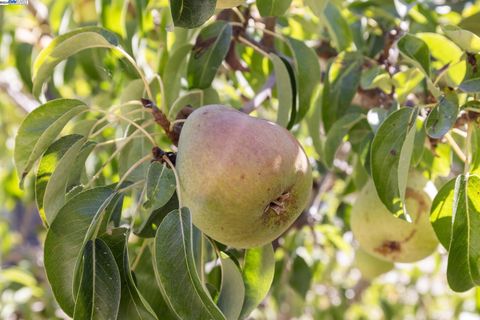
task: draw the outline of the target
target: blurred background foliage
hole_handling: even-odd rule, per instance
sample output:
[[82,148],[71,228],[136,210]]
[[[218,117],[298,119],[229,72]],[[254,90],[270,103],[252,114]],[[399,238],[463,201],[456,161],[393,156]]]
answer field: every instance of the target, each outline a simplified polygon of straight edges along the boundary
[[[146,74],[170,74],[166,62],[178,43],[190,42],[198,31],[172,28],[167,1],[163,0],[77,0],[43,1],[31,0],[28,6],[0,6],[0,147],[0,252],[0,319],[56,319],[65,317],[56,305],[43,271],[42,248],[44,230],[35,205],[32,180],[28,180],[24,190],[20,190],[12,159],[15,133],[24,116],[40,104],[32,95],[31,67],[34,57],[53,37],[80,26],[100,25],[118,34],[123,41],[122,46],[135,58]],[[337,160],[333,170],[328,171],[319,161],[316,172],[322,188],[301,222],[276,244],[276,269],[274,283],[268,297],[252,315],[252,319],[480,319],[480,292],[474,289],[462,294],[453,293],[447,286],[445,252],[441,250],[423,261],[410,265],[397,264],[393,270],[374,278],[361,273],[354,255],[357,248],[348,225],[354,180],[348,163]],[[305,41],[318,52],[324,73],[328,57],[335,56],[335,48],[354,45],[367,57],[377,56],[388,44],[390,31],[408,29],[411,33],[438,32],[440,24],[453,23],[480,35],[480,1],[382,1],[334,1],[341,18],[326,25],[300,0],[295,0],[286,15],[278,19],[280,33]],[[137,95],[140,89],[133,70],[113,53],[96,49],[81,53],[60,64],[56,69],[44,98],[78,97],[98,106],[109,106]],[[268,62],[251,48],[241,48],[241,58],[250,72],[239,73],[221,69],[211,88],[203,90],[204,104],[218,101],[240,108],[260,90],[271,72]],[[398,92],[400,102],[416,103],[426,91],[421,75],[406,72],[395,79],[404,92]],[[441,157],[434,157],[426,165],[445,180],[457,161],[448,145],[441,145],[436,151]],[[431,46],[434,68],[441,69],[443,55],[460,54],[454,50],[442,51],[451,42],[424,34],[424,39]],[[304,122],[293,130],[311,158],[318,158],[308,126]],[[377,70],[362,76],[362,87],[367,90],[380,88],[388,94],[388,84]],[[107,147],[90,161],[93,172],[113,151]],[[461,66],[449,69],[447,81],[458,82],[465,71]],[[275,113],[267,106],[256,111],[259,116],[269,118]],[[354,101],[360,105],[371,104],[369,95],[358,95]],[[111,180],[116,179],[118,162],[111,163]],[[115,136],[113,129],[102,133],[106,140]],[[131,247],[138,250],[138,245],[134,240]],[[172,103],[178,96],[167,97]],[[85,123],[96,119],[84,118]]]

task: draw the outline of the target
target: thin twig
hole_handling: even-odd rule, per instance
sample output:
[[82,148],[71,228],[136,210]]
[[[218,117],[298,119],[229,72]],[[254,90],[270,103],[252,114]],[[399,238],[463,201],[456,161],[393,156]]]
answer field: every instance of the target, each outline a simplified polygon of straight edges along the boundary
[[448,141],[451,146],[453,150],[461,160],[465,163],[466,161],[467,160],[465,155],[461,149],[448,132],[445,136],[446,140]]

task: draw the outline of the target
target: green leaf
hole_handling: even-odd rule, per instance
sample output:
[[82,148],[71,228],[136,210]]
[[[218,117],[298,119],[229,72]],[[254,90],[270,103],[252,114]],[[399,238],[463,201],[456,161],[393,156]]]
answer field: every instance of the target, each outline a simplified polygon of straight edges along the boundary
[[128,2],[121,0],[101,0],[99,6],[96,7],[100,9],[99,13],[102,25],[107,29],[112,31],[118,34],[124,39],[126,35],[126,17],[128,5]]
[[131,272],[130,267],[128,251],[128,244],[129,230],[126,228],[115,228],[101,236],[101,238],[108,246],[112,252],[119,270],[121,285],[121,291],[120,308],[117,320],[142,319],[158,319],[151,307],[139,292],[136,285]]
[[314,99],[313,106],[308,112],[306,117],[306,121],[308,129],[308,134],[312,139],[312,143],[316,153],[318,157],[322,157],[324,153],[323,151],[324,147],[324,137],[321,133],[321,123],[322,101],[322,87],[319,87],[314,94],[313,101]]
[[473,14],[469,14],[467,17],[463,17],[458,26],[459,27],[466,30],[470,31],[476,34],[476,35],[480,35],[480,26],[478,23],[480,16],[480,12],[473,13],[472,11]]
[[339,52],[347,49],[351,46],[353,38],[351,30],[347,21],[344,17],[339,9],[329,0],[322,14],[319,17],[327,27],[329,34],[333,42],[334,46]]
[[480,91],[480,76],[479,78],[469,79],[464,81],[459,85],[459,89],[466,93],[479,93]]
[[256,3],[259,11],[262,17],[277,16],[281,16],[285,14],[285,13],[289,8],[291,4],[292,0],[257,0]]
[[425,122],[425,126],[426,132],[429,136],[436,139],[440,139],[442,137],[452,128],[456,121],[458,113],[459,108],[458,95],[454,92],[448,92],[443,96],[441,97],[438,103],[428,116]]
[[224,21],[216,21],[201,30],[198,36],[189,59],[187,70],[187,77],[190,88],[206,89],[210,86],[222,62],[226,56],[230,47],[232,32],[232,26]]
[[317,55],[313,49],[309,47],[302,41],[291,38],[287,38],[291,48],[294,59],[294,67],[295,67],[298,89],[298,112],[296,116],[295,123],[300,122],[305,116],[314,103],[316,98],[315,93],[320,88],[321,69]]
[[46,152],[40,160],[35,181],[35,193],[37,206],[43,222],[46,224],[47,222],[43,208],[45,189],[53,173],[59,162],[64,155],[72,146],[77,141],[83,137],[80,135],[73,134],[62,137],[50,145]]
[[415,68],[409,68],[409,69],[397,73],[392,77],[393,83],[395,87],[395,92],[397,96],[397,100],[400,105],[404,103],[407,97],[412,91],[416,90],[421,81],[426,77],[419,69]]
[[175,26],[180,27],[190,28],[194,28],[199,26],[205,23],[214,13],[216,5],[217,0],[170,0],[170,4],[172,16]]
[[369,69],[364,72],[361,77],[360,85],[363,89],[368,90],[373,89],[378,87],[387,93],[390,93],[393,85],[392,80],[389,75],[385,70],[385,69],[379,66],[374,67]]
[[221,288],[217,304],[228,320],[235,320],[239,319],[244,301],[245,291],[242,275],[238,267],[229,256],[223,254],[220,260],[221,264],[222,277],[221,284]]
[[398,186],[400,201],[403,207],[405,213],[408,215],[406,204],[406,194],[407,182],[412,160],[413,153],[414,149],[415,139],[417,131],[416,120],[416,115],[413,123],[409,128],[401,149],[397,171],[398,182]]
[[148,217],[135,233],[137,236],[145,238],[154,238],[158,227],[166,216],[171,212],[178,209],[178,200],[175,193],[164,206],[153,211],[152,211]]
[[71,181],[71,177],[75,176],[79,177],[79,174],[84,167],[84,162],[80,164],[78,160],[85,160],[86,158],[92,150],[95,144],[93,143],[86,144],[86,138],[81,138],[70,147],[59,161],[48,182],[45,189],[43,203],[45,216],[48,224],[51,224],[60,208],[65,204],[65,196],[67,192],[72,185],[68,183]]
[[424,41],[417,37],[413,35],[409,34],[405,34],[398,42],[398,47],[401,53],[411,62],[415,65],[421,68],[427,76],[430,76],[430,55],[429,50],[427,45]]
[[353,98],[357,90],[361,77],[361,71],[363,59],[360,54],[353,52],[342,52],[334,60],[328,70],[324,85],[322,99],[322,118],[325,129],[328,132],[335,121],[345,115],[350,107]]
[[365,116],[359,113],[350,113],[345,115],[337,121],[334,124],[328,133],[326,141],[324,147],[324,160],[328,168],[332,168],[336,153],[338,149],[342,143],[344,138],[348,133],[356,124],[365,119]]
[[73,315],[75,302],[74,295],[74,279],[77,268],[77,259],[79,262],[85,243],[90,239],[92,226],[96,222],[100,220],[101,214],[115,194],[111,187],[99,187],[82,192],[74,197],[62,207],[53,221],[47,233],[44,248],[44,260],[46,273],[54,295],[61,308],[69,315]]
[[459,175],[456,180],[455,187],[452,218],[453,220],[449,250],[447,272],[447,278],[450,288],[457,292],[461,292],[466,291],[475,286],[480,285],[480,233],[476,231],[480,230],[480,177],[476,175]]
[[248,316],[262,301],[268,293],[272,284],[275,271],[275,261],[273,248],[271,244],[264,245],[266,246],[246,250],[245,255],[243,269],[243,276],[245,287],[245,300],[243,304],[241,315],[242,319]]
[[289,116],[292,112],[295,107],[293,103],[294,95],[293,88],[289,71],[284,61],[278,56],[272,53],[269,56],[274,68],[275,75],[276,79],[275,80],[277,92],[278,107],[277,118],[276,122],[283,127],[287,127],[289,123]]
[[152,252],[153,245],[147,245],[139,259],[134,272],[134,276],[137,287],[140,293],[153,309],[159,320],[168,320],[179,319],[170,310],[156,281],[152,280],[155,279],[154,262]]
[[199,107],[204,104],[204,91],[199,89],[195,89],[190,91],[183,95],[178,97],[172,104],[168,114],[168,119],[173,122],[176,118],[178,113],[186,106]]
[[170,111],[171,106],[175,100],[179,95],[181,87],[181,78],[185,71],[186,61],[187,56],[191,51],[193,47],[191,44],[185,44],[181,46],[174,50],[169,58],[164,70],[162,79],[168,79],[168,81],[164,81],[165,97],[168,108]]
[[432,67],[438,70],[448,64],[448,69],[447,74],[452,81],[451,85],[456,86],[461,82],[465,73],[465,67],[466,69],[465,61],[461,61],[463,53],[461,49],[455,44],[443,35],[435,33],[424,32],[426,33],[417,33],[416,36],[423,40],[427,45],[434,60],[432,62]]
[[163,207],[171,198],[175,192],[176,184],[174,172],[165,165],[167,164],[162,164],[159,162],[152,162],[147,172],[146,185],[147,190],[146,191],[148,202],[148,206],[154,210]]
[[424,126],[424,122],[421,118],[417,118],[416,125],[416,132],[414,142],[414,147],[412,157],[412,166],[416,167],[421,161],[423,157],[425,150],[425,146],[424,148],[426,138],[426,134]]
[[192,242],[192,227],[190,212],[186,207],[171,213],[163,220],[156,233],[154,254],[156,277],[158,283],[169,305],[179,318],[184,319],[225,319],[225,317],[215,304],[205,289],[199,278],[194,261]]
[[15,144],[14,157],[18,175],[22,184],[23,180],[36,162],[60,133],[68,122],[74,117],[89,109],[84,103],[78,100],[64,99],[52,100],[40,106],[29,114],[22,123],[15,139]]
[[45,48],[41,51],[34,62],[33,73],[33,94],[38,97],[40,95],[43,84],[51,74],[55,66],[63,60],[83,50],[91,48],[112,48],[118,45],[118,41],[115,34],[102,28],[96,27],[84,27],[66,33],[57,37]]
[[476,53],[480,52],[480,37],[469,31],[465,30],[453,25],[442,26],[442,31],[456,44],[463,50],[472,53]]
[[315,14],[316,15],[320,17],[320,15],[322,15],[329,1],[330,0],[305,0],[305,2],[311,9]]
[[121,294],[120,274],[111,251],[107,245],[101,239],[89,240],[84,248],[83,263],[83,271],[80,286],[75,305],[74,320],[95,319],[116,319],[118,314]]
[[[403,174],[405,167],[410,167],[411,156],[414,134],[410,133],[415,129],[416,109],[402,108],[392,113],[380,126],[372,142],[371,155],[371,172],[379,198],[392,213],[398,212],[402,200],[399,181],[400,170]],[[410,139],[406,142],[408,133]],[[403,159],[402,166],[400,162],[401,158]],[[404,182],[402,179],[402,187],[403,188]],[[406,149],[403,149],[406,143]]]
[[302,257],[298,255],[296,255],[293,263],[289,281],[290,286],[304,299],[307,293],[310,288],[312,279],[313,277],[313,273],[310,267]]
[[471,143],[472,157],[470,165],[470,170],[471,172],[476,174],[480,174],[480,126],[476,125],[478,126],[474,126],[472,131],[471,138]]
[[435,197],[432,203],[430,215],[430,220],[437,237],[444,248],[448,249],[450,244],[451,237],[452,221],[453,206],[454,202],[454,197],[456,178],[447,182],[439,191]]
[[14,52],[15,60],[15,66],[23,82],[31,92],[33,84],[31,78],[31,61],[33,45],[29,43],[25,43],[21,42],[22,43],[15,43],[14,47],[15,53]]

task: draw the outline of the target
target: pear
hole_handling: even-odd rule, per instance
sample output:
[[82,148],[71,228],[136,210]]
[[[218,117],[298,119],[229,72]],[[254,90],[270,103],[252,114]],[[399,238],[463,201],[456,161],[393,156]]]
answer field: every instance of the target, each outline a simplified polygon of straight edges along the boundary
[[408,214],[412,217],[412,223],[392,215],[378,197],[373,181],[369,181],[358,196],[351,213],[351,227],[354,235],[360,245],[367,253],[385,261],[398,262],[415,262],[428,256],[437,248],[438,241],[429,220],[429,216],[432,200],[431,193],[426,192],[427,181],[420,173],[412,172],[408,178],[406,193],[406,206]]
[[381,260],[367,253],[360,247],[355,253],[354,265],[358,268],[361,273],[363,278],[367,280],[372,280],[377,277],[393,269],[394,265],[392,262],[388,261]]
[[193,224],[210,237],[224,244],[238,248],[247,248],[261,246],[279,237],[295,220],[306,206],[311,192],[312,182],[311,168],[305,152],[291,133],[282,127],[269,121],[252,117],[234,109],[219,105],[210,105],[195,110],[184,123],[179,140],[176,167],[179,178],[181,195],[184,206],[190,208]]
[[245,3],[245,0],[217,0],[216,8],[219,9],[223,9],[236,7],[241,5]]

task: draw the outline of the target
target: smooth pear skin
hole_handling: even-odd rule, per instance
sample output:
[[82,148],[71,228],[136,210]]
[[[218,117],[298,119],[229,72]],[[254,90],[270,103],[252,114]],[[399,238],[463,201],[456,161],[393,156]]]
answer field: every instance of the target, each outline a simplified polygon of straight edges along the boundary
[[245,0],[217,0],[216,8],[220,9],[231,8],[239,6],[245,3]]
[[249,248],[263,245],[270,242],[282,234],[294,221],[306,206],[309,199],[312,185],[311,168],[305,152],[290,132],[274,123],[253,117],[239,111],[219,105],[210,105],[196,110],[189,116],[182,129],[179,141],[176,165],[179,176],[183,205],[191,210],[193,224],[210,237],[224,244],[238,248]]
[[394,263],[387,261],[379,259],[367,253],[360,247],[355,253],[354,265],[358,268],[361,273],[363,278],[367,280],[372,280],[381,275],[388,272],[394,268]]
[[428,181],[419,173],[410,173],[408,180],[406,194],[406,207],[413,221],[412,224],[391,214],[378,197],[373,181],[368,182],[359,195],[353,206],[351,214],[351,227],[354,235],[363,250],[375,257],[386,261],[407,263],[420,260],[431,254],[437,247],[438,241],[429,219],[432,198],[424,191]]

